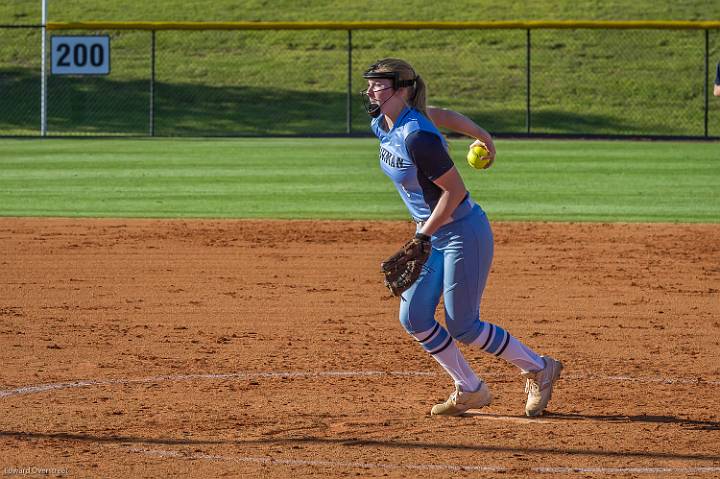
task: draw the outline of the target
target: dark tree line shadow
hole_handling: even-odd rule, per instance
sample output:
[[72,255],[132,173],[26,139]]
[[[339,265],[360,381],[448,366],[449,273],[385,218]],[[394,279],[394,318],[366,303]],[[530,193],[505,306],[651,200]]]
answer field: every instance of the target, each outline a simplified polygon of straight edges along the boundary
[[[215,86],[177,82],[155,82],[152,106],[154,114],[152,130],[156,136],[238,136],[261,135],[344,135],[347,131],[347,93],[284,89],[271,85],[267,87]],[[65,134],[148,135],[151,131],[151,97],[149,80],[114,80],[109,77],[81,77],[49,76],[48,81],[48,129],[51,134]],[[40,128],[40,72],[26,68],[0,68],[0,135],[15,131],[27,130],[30,134]],[[543,108],[530,116],[533,133],[636,135],[672,135],[678,132],[643,131],[643,126],[629,123],[617,115],[574,112]],[[495,134],[526,134],[526,114],[524,104],[512,109],[494,110],[479,102],[475,108],[462,109],[465,114]],[[352,134],[368,134],[368,118],[362,108],[359,95],[354,93],[351,99]],[[704,134],[699,125],[697,135]]]

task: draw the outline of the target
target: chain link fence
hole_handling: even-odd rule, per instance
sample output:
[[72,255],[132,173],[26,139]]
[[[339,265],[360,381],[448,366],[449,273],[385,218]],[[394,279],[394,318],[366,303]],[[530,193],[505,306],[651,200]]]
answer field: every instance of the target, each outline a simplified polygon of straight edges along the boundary
[[0,88],[0,135],[39,135],[40,123],[41,71],[40,67],[41,49],[41,31],[39,27],[6,27],[0,29]]
[[[715,66],[720,58],[720,32],[716,30],[618,29],[539,29],[417,30],[75,30],[51,31],[48,35],[109,35],[111,40],[111,73],[105,76],[47,75],[47,135],[208,136],[351,135],[368,134],[368,119],[361,106],[359,91],[365,87],[361,72],[379,57],[392,56],[408,59],[428,83],[430,104],[461,111],[496,135],[563,135],[720,137],[720,99],[712,96]],[[41,112],[41,27],[0,27],[0,136],[39,136]]]

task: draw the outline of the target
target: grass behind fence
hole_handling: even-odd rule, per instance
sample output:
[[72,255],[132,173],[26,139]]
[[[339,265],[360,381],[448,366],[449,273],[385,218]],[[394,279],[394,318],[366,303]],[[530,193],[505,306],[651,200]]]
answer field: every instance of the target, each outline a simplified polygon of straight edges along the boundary
[[[440,4],[433,2],[399,2],[391,5],[359,0],[317,0],[302,2],[295,0],[245,0],[241,2],[234,0],[218,0],[211,2],[188,2],[184,0],[164,0],[157,2],[138,0],[109,0],[101,2],[94,0],[74,0],[70,2],[49,2],[49,18],[54,21],[78,21],[97,20],[128,21],[147,20],[170,21],[286,21],[309,20],[340,21],[364,20],[471,21],[496,20],[562,20],[591,19],[614,20],[709,20],[717,17],[716,5],[706,0],[687,0],[680,3],[667,0],[638,0],[631,2],[624,0],[560,0],[552,2],[508,2],[504,0],[447,0]],[[4,22],[38,23],[41,17],[40,2],[21,0],[6,0],[0,4],[0,18]]]
[[[222,139],[214,140],[52,140],[46,141],[0,140],[0,216],[131,217],[305,218],[314,219],[403,219],[409,217],[391,182],[379,171],[376,142],[368,139]],[[493,220],[519,220],[694,222],[720,222],[720,170],[716,144],[674,143],[551,141],[498,141],[499,162],[488,171],[471,170],[463,160],[468,142],[453,140],[452,153],[470,191]]]
[[[278,32],[158,32],[157,37],[156,134],[164,136],[185,135],[191,136],[344,133],[346,128],[347,32],[337,31],[284,31]],[[704,73],[704,31],[641,31],[533,30],[532,127],[536,133],[704,135],[704,87],[712,85],[713,75]],[[525,31],[421,31],[353,31],[353,95],[363,87],[362,69],[377,58],[390,55],[409,59],[428,81],[431,103],[463,111],[492,132],[525,133]],[[456,1],[439,7],[396,5],[390,17],[352,2],[274,2],[272,7],[255,2],[220,0],[198,10],[192,5],[163,2],[160,10],[154,2],[73,2],[60,8],[51,3],[50,20],[393,20],[604,19],[712,19],[716,14],[706,2],[694,1],[680,4],[658,4],[643,0],[631,4],[592,6],[578,2],[565,2],[565,8],[541,3],[521,8],[489,2]],[[51,134],[86,133],[143,135],[149,132],[150,35],[146,32],[112,32],[112,74],[101,78],[50,77],[49,128]],[[37,134],[39,127],[39,33],[22,30],[0,31],[0,100],[10,107],[0,109],[0,134]],[[32,23],[37,7],[21,1],[0,4],[0,18],[10,23]],[[710,98],[709,135],[720,136],[720,100]],[[356,95],[352,99],[354,133],[366,133],[366,119]],[[720,33],[711,31],[711,69],[720,57]]]

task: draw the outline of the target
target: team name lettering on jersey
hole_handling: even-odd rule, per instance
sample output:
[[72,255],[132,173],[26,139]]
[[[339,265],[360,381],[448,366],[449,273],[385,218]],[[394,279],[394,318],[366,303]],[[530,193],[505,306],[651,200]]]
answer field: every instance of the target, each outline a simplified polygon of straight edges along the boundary
[[395,168],[403,168],[404,166],[402,158],[394,155],[389,151],[381,147],[380,150],[380,159],[389,166]]

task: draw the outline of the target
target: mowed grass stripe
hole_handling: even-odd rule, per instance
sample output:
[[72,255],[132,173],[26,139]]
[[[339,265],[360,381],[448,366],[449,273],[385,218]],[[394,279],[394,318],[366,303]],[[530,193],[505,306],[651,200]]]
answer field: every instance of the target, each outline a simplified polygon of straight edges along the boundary
[[720,206],[717,184],[720,177],[720,146],[712,143],[618,142],[582,142],[539,141],[535,142],[508,142],[502,150],[512,160],[488,173],[495,176],[497,181],[483,183],[489,203],[497,202],[502,217],[510,219],[532,219],[541,218],[616,221],[697,221],[717,222]]
[[[378,169],[377,142],[371,139],[254,139],[72,140],[0,140],[0,216],[295,218],[340,219],[406,219],[407,213],[393,186]],[[720,179],[720,147],[715,143],[576,141],[498,141],[498,162],[488,171],[474,171],[464,161],[468,141],[451,140],[451,153],[469,189],[493,219],[588,221],[720,222],[720,197],[717,186]]]

